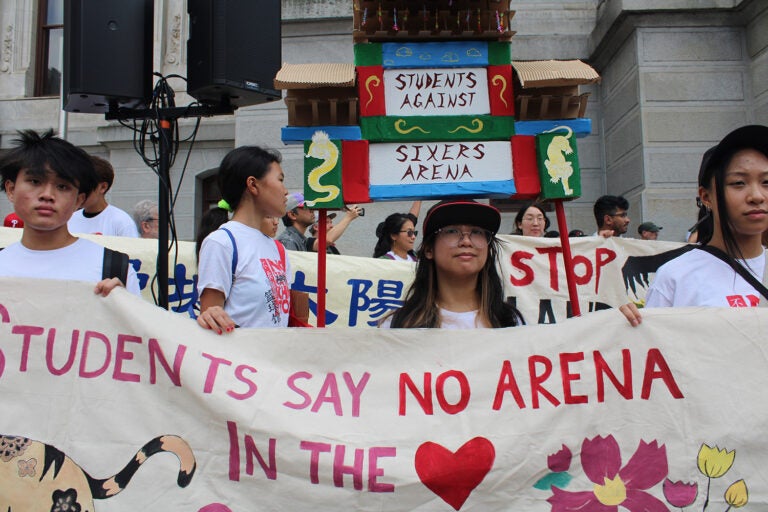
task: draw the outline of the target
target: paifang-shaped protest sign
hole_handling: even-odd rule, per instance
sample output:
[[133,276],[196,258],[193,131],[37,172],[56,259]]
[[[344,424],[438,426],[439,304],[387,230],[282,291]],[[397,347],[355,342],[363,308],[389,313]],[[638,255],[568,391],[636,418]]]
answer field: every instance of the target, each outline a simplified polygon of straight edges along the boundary
[[766,405],[762,395],[768,380],[764,343],[768,314],[762,309],[664,309],[647,311],[642,326],[632,329],[617,311],[603,311],[554,325],[478,331],[408,330],[303,329],[239,330],[225,338],[199,328],[193,320],[163,311],[119,289],[106,298],[95,296],[87,283],[2,279],[0,283],[0,391],[4,410],[0,418],[0,510],[70,510],[234,512],[252,510],[468,511],[669,510],[680,508],[722,510],[747,504],[752,511],[768,507],[768,479],[764,473]]

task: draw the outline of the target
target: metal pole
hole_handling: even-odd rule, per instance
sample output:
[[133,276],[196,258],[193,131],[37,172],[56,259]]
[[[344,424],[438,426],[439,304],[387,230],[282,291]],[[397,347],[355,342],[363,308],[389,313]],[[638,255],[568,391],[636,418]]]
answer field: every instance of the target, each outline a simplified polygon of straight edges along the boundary
[[159,155],[158,178],[159,182],[158,211],[159,226],[158,237],[158,255],[156,265],[156,270],[158,290],[158,305],[168,310],[168,280],[169,276],[168,263],[168,256],[169,238],[168,233],[170,213],[170,150],[173,138],[172,122],[167,118],[160,118],[158,122],[159,130]]

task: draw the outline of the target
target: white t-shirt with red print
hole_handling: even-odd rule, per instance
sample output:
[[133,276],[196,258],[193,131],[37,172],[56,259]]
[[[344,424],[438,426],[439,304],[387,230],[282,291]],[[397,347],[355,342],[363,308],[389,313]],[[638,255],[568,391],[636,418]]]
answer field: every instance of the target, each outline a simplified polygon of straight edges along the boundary
[[[661,266],[646,294],[646,307],[682,307],[691,306],[726,307],[756,307],[760,300],[767,300],[725,262],[705,251],[695,249],[685,253]],[[764,253],[757,257],[745,260],[737,260],[755,276],[757,280],[762,282],[766,261]]]
[[83,209],[77,210],[72,216],[68,222],[68,230],[72,233],[97,234],[108,236],[118,236],[138,238],[139,235],[137,227],[132,217],[124,211],[112,205],[108,205],[103,211],[92,217],[86,217]]
[[[201,295],[204,289],[209,288],[221,291],[225,296],[224,309],[238,327],[287,327],[288,323],[290,299],[289,266],[287,260],[284,266],[274,240],[257,229],[249,227],[237,221],[229,221],[206,237],[201,246],[198,269],[198,290]],[[225,228],[231,232],[236,241],[238,258],[234,279],[232,275],[233,245],[227,233],[221,228]]]

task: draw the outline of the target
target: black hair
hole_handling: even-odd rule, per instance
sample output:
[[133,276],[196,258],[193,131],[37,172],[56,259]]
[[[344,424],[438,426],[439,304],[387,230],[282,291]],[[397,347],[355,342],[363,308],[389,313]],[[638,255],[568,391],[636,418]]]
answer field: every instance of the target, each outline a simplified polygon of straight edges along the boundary
[[[415,277],[406,295],[403,306],[392,314],[391,328],[432,328],[439,327],[439,314],[436,297],[437,293],[437,272],[434,258],[426,258],[426,252],[434,249],[436,232],[425,237],[418,251],[418,261],[416,266]],[[486,314],[491,326],[495,328],[521,325],[525,323],[522,314],[509,302],[505,300],[502,281],[497,269],[500,241],[494,237],[488,245],[488,258],[477,279],[477,291],[479,295],[481,314]]]
[[603,228],[604,215],[614,215],[617,209],[628,210],[629,208],[629,202],[622,196],[605,195],[598,198],[594,204],[593,210],[598,229]]
[[196,257],[199,262],[199,254],[204,239],[211,233],[217,230],[222,225],[228,221],[228,211],[219,207],[215,207],[207,211],[202,217],[198,226],[196,241]]
[[252,176],[261,180],[267,173],[272,163],[281,163],[281,155],[276,151],[264,149],[257,146],[242,146],[231,151],[226,155],[219,166],[218,177],[218,186],[224,200],[228,203],[232,210],[236,210],[245,191],[247,178]]
[[[712,159],[716,146],[704,153],[702,166],[706,168],[699,181],[701,186],[708,190],[714,185],[720,231],[726,251],[732,258],[744,259],[733,231],[731,220],[726,207],[725,188],[725,178],[727,170],[734,156],[739,152],[746,149],[752,149],[759,152],[768,158],[768,152],[761,147],[735,147],[717,159]],[[704,204],[699,201],[699,220],[697,228],[698,234],[697,241],[702,245],[707,245],[713,237],[715,228],[714,217]]]
[[15,182],[20,171],[24,170],[31,175],[43,177],[49,169],[60,178],[70,183],[78,188],[78,193],[88,194],[94,190],[98,184],[98,179],[91,159],[88,153],[67,141],[55,136],[52,129],[41,134],[33,130],[24,130],[18,132],[19,137],[13,140],[15,147],[5,155],[0,163],[0,173],[3,185],[8,181]]
[[114,175],[115,177],[114,169],[110,162],[96,155],[89,155],[93,163],[95,171],[97,175],[99,183],[106,182],[107,184],[107,191],[110,189],[114,181]]
[[522,208],[518,211],[514,221],[515,231],[511,234],[522,235],[522,231],[519,227],[520,223],[521,224],[526,211],[531,207],[534,207],[541,211],[545,222],[544,231],[548,230],[551,224],[543,205],[535,201],[531,201],[531,202],[524,204]]
[[[378,238],[373,254],[373,258],[378,258],[384,255],[392,249],[393,244],[392,235],[397,235],[401,230],[406,221],[411,221],[414,225],[414,230],[416,225],[416,220],[413,214],[394,213],[390,215],[381,223],[376,227],[376,235]],[[408,252],[415,257],[413,250]]]

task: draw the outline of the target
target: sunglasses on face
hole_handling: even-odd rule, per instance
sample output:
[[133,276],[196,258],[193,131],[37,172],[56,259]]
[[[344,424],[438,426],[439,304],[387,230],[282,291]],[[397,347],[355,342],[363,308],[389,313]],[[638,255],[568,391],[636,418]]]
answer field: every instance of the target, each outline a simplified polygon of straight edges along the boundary
[[414,230],[402,230],[398,232],[401,233],[406,233],[408,237],[414,237],[418,236],[418,231]]
[[493,237],[493,233],[485,229],[476,227],[467,232],[463,231],[456,227],[448,226],[450,227],[441,228],[436,231],[437,235],[446,241],[450,246],[454,247],[459,245],[465,236],[468,237],[471,243],[474,247],[481,248],[487,246]]

